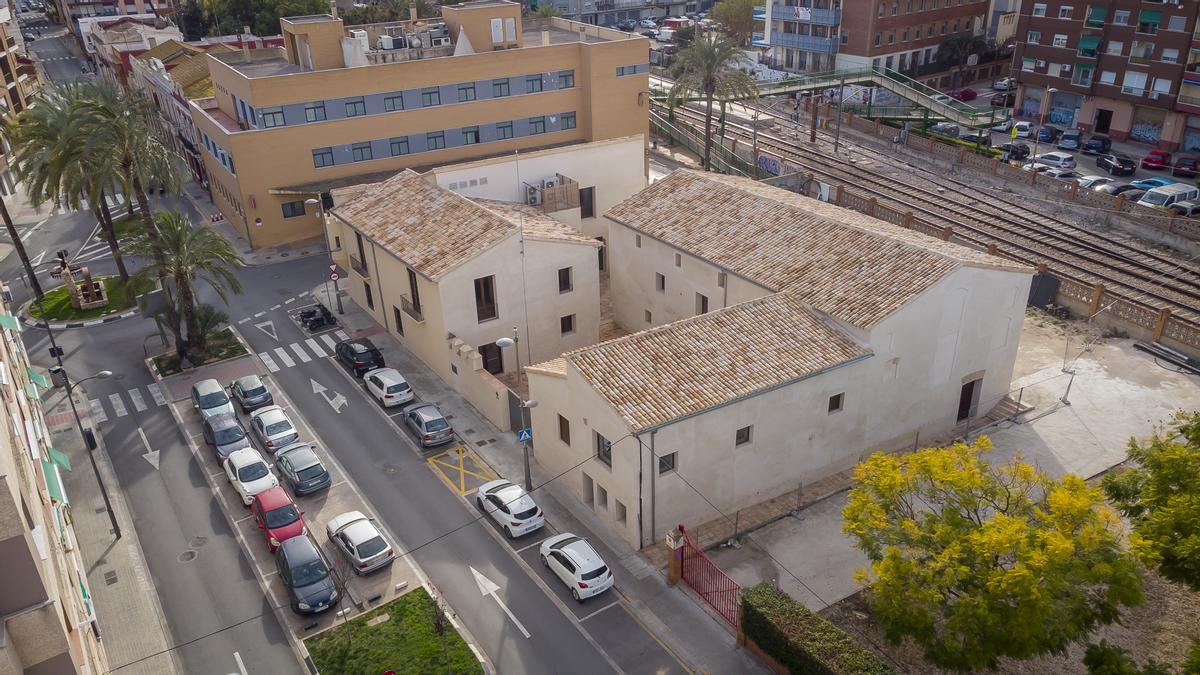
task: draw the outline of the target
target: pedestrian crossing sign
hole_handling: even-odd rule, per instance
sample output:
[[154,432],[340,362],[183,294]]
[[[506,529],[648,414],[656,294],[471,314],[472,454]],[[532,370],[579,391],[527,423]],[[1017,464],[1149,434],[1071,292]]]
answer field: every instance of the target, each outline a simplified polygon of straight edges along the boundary
[[532,438],[532,429],[527,427],[519,430],[517,434],[519,442],[531,442]]

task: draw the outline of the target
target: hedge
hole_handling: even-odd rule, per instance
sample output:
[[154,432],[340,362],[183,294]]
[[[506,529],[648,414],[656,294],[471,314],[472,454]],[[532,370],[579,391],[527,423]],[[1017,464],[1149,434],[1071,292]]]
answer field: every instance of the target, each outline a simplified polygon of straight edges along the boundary
[[781,591],[777,591],[767,582],[742,590],[742,630],[759,648],[793,673],[820,675],[884,675],[892,672],[874,654],[857,643],[838,627],[813,612]]

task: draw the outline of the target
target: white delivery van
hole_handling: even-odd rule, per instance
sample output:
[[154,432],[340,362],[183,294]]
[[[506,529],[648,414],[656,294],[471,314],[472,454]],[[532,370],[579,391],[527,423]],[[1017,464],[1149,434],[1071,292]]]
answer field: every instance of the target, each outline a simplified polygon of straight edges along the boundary
[[1168,208],[1179,202],[1200,199],[1200,188],[1193,184],[1176,183],[1153,188],[1148,191],[1136,202],[1142,205],[1163,208]]

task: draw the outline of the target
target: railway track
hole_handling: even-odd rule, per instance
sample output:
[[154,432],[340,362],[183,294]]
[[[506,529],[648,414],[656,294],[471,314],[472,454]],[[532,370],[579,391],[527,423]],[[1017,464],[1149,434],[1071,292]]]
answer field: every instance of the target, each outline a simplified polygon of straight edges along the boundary
[[[781,157],[821,179],[876,198],[880,204],[899,211],[908,211],[934,226],[952,228],[956,236],[984,249],[993,246],[998,254],[1032,265],[1044,265],[1058,275],[1087,286],[1102,284],[1107,292],[1152,309],[1169,308],[1176,318],[1200,326],[1200,268],[1186,263],[1053,218],[945,178],[917,167],[880,157],[877,151],[865,151],[878,168],[873,170],[806,149],[793,141],[759,130],[758,148]],[[753,132],[749,127],[726,120],[725,133],[749,143]],[[703,124],[703,113],[681,107],[674,114],[698,129]],[[927,178],[926,184],[902,177],[915,175]],[[788,119],[777,119],[786,126],[793,125]]]

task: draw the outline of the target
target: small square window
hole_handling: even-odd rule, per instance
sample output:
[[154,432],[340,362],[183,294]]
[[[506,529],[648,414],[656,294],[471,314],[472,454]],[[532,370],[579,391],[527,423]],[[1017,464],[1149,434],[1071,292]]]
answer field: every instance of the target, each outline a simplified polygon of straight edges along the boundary
[[327,147],[312,150],[314,165],[315,168],[320,168],[334,165],[334,157],[332,148]]
[[674,256],[674,263],[677,268],[681,267],[681,263],[682,259],[680,253],[675,253]]
[[309,103],[305,107],[305,117],[307,122],[325,121],[327,119],[325,106],[323,102]]
[[677,458],[677,452],[673,452],[669,454],[659,456],[659,476],[675,470]]
[[445,148],[445,143],[444,132],[436,132],[427,134],[427,150],[436,150]]
[[392,156],[397,156],[409,154],[409,141],[407,137],[395,138],[390,139],[390,149]]
[[576,315],[572,314],[566,316],[560,317],[560,331],[562,335],[569,335],[575,333],[575,321]]
[[421,93],[422,101],[422,107],[429,107],[441,105],[440,98],[440,90],[436,88],[423,89]]
[[352,117],[366,115],[365,102],[363,98],[357,98],[359,99],[350,100],[345,102],[345,113],[346,117]]
[[464,145],[478,144],[480,141],[479,128],[476,126],[464,128],[462,131]]
[[570,436],[570,421],[561,415],[558,415],[558,422],[560,438],[561,441],[569,447],[571,443]]
[[288,218],[302,216],[305,214],[305,205],[303,201],[294,201],[290,202],[286,202],[282,204],[282,210],[284,218]]
[[361,143],[356,143],[352,145],[352,158],[355,162],[371,160],[373,158],[371,144],[368,142],[363,142]]
[[606,465],[612,467],[612,444],[603,436],[597,432],[594,432],[595,450],[597,459]]
[[510,95],[510,84],[508,79],[498,79],[493,81],[493,98],[505,97]]
[[530,135],[536,135],[545,133],[546,130],[545,125],[546,124],[544,116],[529,118],[529,131]]
[[644,310],[644,320],[647,324],[652,323],[652,314],[650,310]]
[[576,113],[572,112],[568,113],[563,113],[560,117],[560,129],[565,130],[576,129]]
[[560,293],[566,293],[573,290],[573,276],[571,267],[567,267],[558,269],[558,285]]
[[841,411],[843,409],[844,399],[844,393],[839,393],[828,398],[828,412],[830,414]]
[[724,272],[718,272],[717,279],[717,285],[722,288],[726,287],[727,281],[727,274]]
[[752,426],[747,426],[738,429],[735,434],[735,446],[739,446],[749,444],[752,440]]
[[384,99],[384,106],[385,112],[391,112],[404,110],[403,96],[398,94],[397,95],[389,96]]
[[573,70],[567,70],[559,72],[559,89],[567,89],[575,87],[575,74]]
[[542,76],[540,75],[535,75],[527,76],[526,81],[526,89],[527,93],[538,93],[543,91],[543,87]]
[[655,273],[655,282],[656,290],[661,293],[665,292],[666,281],[664,275],[660,273]]
[[709,301],[708,297],[700,293],[696,293],[696,314],[703,314],[709,312]]
[[641,248],[642,244],[642,240],[641,235],[635,235],[635,247],[637,248]]
[[497,124],[497,135],[498,139],[509,139],[513,137],[513,124],[509,122]]
[[458,102],[467,102],[476,100],[476,92],[474,83],[458,85]]
[[277,107],[260,110],[262,121],[263,128],[273,128],[285,125],[284,114],[282,108]]
[[[1127,25],[1131,14],[1130,10],[1115,10],[1114,12],[1113,21],[1114,25],[1120,25],[1122,26]],[[1045,12],[1044,5],[1043,6],[1043,16]]]

